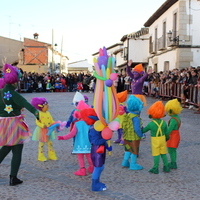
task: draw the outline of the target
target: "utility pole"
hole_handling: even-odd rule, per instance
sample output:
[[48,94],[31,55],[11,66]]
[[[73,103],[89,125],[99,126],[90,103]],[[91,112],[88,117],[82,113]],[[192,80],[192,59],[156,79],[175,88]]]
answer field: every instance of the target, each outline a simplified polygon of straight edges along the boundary
[[54,68],[54,31],[52,28],[52,67],[51,72],[55,71]]

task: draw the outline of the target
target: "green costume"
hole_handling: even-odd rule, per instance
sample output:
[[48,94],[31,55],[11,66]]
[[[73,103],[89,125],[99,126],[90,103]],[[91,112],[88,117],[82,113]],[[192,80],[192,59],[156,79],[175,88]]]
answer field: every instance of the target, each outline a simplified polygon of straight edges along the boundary
[[166,140],[166,136],[165,136],[167,132],[167,125],[165,121],[160,119],[153,119],[146,127],[142,129],[143,134],[144,133],[148,131],[152,132],[151,133],[151,142],[152,154],[154,157],[154,164],[153,168],[149,170],[149,172],[157,174],[159,173],[159,163],[160,155],[164,163],[163,171],[168,172],[170,171],[170,167],[169,169],[166,153],[167,154]]
[[171,119],[169,121],[167,133],[168,137],[169,135],[169,140],[167,142],[168,151],[169,153],[171,162],[169,163],[169,167],[172,169],[177,169],[177,163],[176,161],[177,157],[177,153],[176,151],[178,147],[180,140],[180,135],[179,130],[181,123],[180,117],[176,114],[172,115],[171,114]]
[[23,147],[24,141],[30,137],[29,129],[24,121],[24,117],[21,115],[21,111],[24,107],[36,116],[38,116],[38,111],[23,97],[19,93],[15,91],[14,85],[10,84],[6,84],[4,88],[0,90],[0,146],[3,146],[0,150],[0,164],[4,159],[8,155],[11,150],[13,154],[11,164],[10,181],[10,185],[15,185],[19,184],[23,182],[17,178],[18,171],[21,163],[21,158]]

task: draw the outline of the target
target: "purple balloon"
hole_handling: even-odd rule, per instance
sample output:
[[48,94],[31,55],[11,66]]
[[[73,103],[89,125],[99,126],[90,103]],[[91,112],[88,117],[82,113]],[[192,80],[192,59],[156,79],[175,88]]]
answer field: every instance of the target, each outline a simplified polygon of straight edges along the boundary
[[113,81],[109,79],[108,78],[105,82],[105,83],[107,87],[111,87],[113,83]]
[[107,66],[108,57],[106,56],[102,56],[98,57],[98,64],[101,70],[101,66],[104,65],[106,68]]

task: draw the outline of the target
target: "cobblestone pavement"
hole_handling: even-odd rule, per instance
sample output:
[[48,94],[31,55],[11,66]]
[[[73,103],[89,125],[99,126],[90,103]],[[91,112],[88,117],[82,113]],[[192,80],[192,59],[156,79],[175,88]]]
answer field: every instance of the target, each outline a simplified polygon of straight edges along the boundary
[[[37,142],[32,141],[24,145],[23,156],[22,162],[18,177],[22,179],[24,183],[20,185],[12,187],[8,185],[10,169],[11,155],[7,156],[0,166],[0,200],[65,200],[69,199],[84,200],[109,200],[113,199],[120,200],[155,200],[184,200],[192,199],[196,200],[200,199],[200,194],[199,190],[200,186],[200,153],[199,155],[200,144],[200,115],[195,115],[192,110],[184,109],[181,115],[182,122],[181,131],[181,142],[178,150],[178,170],[172,170],[169,174],[162,171],[162,162],[160,162],[160,174],[151,174],[147,171],[153,166],[153,158],[151,154],[149,133],[147,133],[147,138],[141,141],[140,151],[140,155],[137,162],[145,168],[139,171],[134,171],[121,167],[123,155],[123,147],[113,143],[113,151],[111,156],[107,156],[105,167],[101,177],[101,181],[107,184],[107,190],[102,192],[92,192],[90,188],[91,182],[91,174],[84,177],[73,176],[73,172],[78,169],[78,165],[76,155],[71,155],[72,145],[72,140],[62,141],[55,140],[53,144],[57,152],[59,159],[58,161],[53,161],[41,162],[37,161]],[[50,106],[50,111],[54,119],[64,121],[69,117],[70,113],[74,107],[71,104],[73,97],[75,93],[34,93],[28,94],[24,93],[23,95],[29,102],[34,96],[46,97]],[[141,116],[145,126],[150,120],[146,113],[147,108],[156,100],[149,97],[147,99],[148,105],[142,112]],[[32,132],[35,127],[35,123],[34,116],[25,110],[26,118]],[[93,93],[85,93],[89,98],[89,103],[92,104]],[[67,134],[69,130],[66,129],[63,131],[56,134],[61,135]],[[167,115],[164,120],[168,121],[169,117]],[[115,132],[113,140],[118,136]]]

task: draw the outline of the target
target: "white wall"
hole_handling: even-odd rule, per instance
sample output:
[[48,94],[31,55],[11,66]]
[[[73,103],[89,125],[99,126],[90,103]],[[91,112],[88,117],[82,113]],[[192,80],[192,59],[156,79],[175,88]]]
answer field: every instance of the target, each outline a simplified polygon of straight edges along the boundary
[[195,67],[200,66],[200,48],[194,48],[196,49],[192,49],[193,55],[193,61],[191,61],[190,67],[191,66]]
[[[192,37],[192,45],[200,45],[200,1],[195,0],[188,0],[186,4],[188,5],[186,11],[189,16],[190,13],[191,17],[191,20],[192,24],[190,26],[191,29],[190,32],[189,32],[189,23],[187,26],[188,34],[189,36],[189,33],[193,36]],[[190,1],[191,1],[191,5],[190,6],[189,4]],[[189,5],[190,7],[190,9],[189,10]]]

